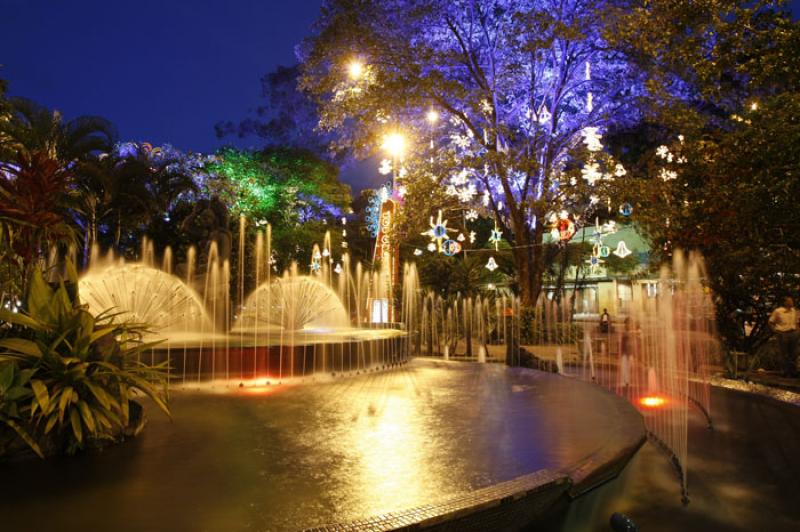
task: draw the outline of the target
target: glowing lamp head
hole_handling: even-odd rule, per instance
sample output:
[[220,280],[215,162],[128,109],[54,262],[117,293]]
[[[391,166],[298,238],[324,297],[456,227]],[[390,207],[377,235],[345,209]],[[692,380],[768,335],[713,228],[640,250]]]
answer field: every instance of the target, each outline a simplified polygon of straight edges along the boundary
[[426,115],[426,120],[432,125],[437,123],[439,119],[439,113],[434,109],[430,109]]
[[352,80],[357,80],[361,79],[364,73],[365,68],[363,63],[359,59],[354,59],[350,61],[347,67],[347,71],[349,76]]
[[398,158],[402,157],[404,155],[406,148],[406,139],[401,133],[392,133],[384,136],[383,149],[393,157]]

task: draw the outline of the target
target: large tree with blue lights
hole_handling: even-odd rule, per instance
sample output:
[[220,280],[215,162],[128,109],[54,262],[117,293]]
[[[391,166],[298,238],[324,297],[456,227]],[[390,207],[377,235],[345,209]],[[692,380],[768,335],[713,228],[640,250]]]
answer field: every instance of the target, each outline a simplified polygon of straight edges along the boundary
[[[413,144],[401,161],[392,160],[400,194],[406,197],[406,210],[429,215],[437,208],[428,192],[432,184],[445,196],[494,218],[511,246],[523,303],[533,304],[541,292],[545,261],[542,241],[553,216],[564,211],[588,218],[592,209],[606,204],[608,183],[626,173],[603,154],[599,136],[610,123],[624,117],[633,85],[627,63],[609,47],[602,36],[607,12],[606,2],[579,0],[330,0],[325,3],[314,34],[300,49],[303,73],[301,86],[316,98],[320,112],[320,127],[339,132],[340,143],[364,156],[381,146],[386,135],[401,132]],[[353,61],[364,65],[353,73]]]

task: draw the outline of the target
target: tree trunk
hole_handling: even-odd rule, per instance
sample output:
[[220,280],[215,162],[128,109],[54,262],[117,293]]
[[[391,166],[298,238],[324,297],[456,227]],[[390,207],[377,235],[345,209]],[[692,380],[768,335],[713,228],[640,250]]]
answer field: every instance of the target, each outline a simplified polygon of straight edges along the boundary
[[532,231],[525,228],[519,231],[515,230],[515,239],[513,251],[513,257],[517,271],[522,307],[530,307],[535,305],[542,290],[545,265],[543,244],[544,226],[539,222]]

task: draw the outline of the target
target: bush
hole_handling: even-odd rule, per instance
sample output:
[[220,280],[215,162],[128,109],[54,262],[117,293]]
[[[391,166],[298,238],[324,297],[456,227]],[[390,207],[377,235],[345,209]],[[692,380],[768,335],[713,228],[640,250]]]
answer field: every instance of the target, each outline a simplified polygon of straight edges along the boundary
[[[165,365],[149,366],[139,362],[141,352],[154,346],[142,341],[143,325],[115,323],[115,316],[105,313],[96,317],[80,305],[77,294],[71,295],[63,281],[55,288],[50,288],[37,268],[32,274],[24,312],[15,313],[0,309],[0,322],[5,322],[5,333],[0,340],[0,458],[18,449],[20,441],[41,457],[63,453],[71,454],[90,445],[119,440],[130,430],[135,417],[132,413],[142,408],[132,399],[138,395],[147,396],[169,416],[165,396],[166,370]],[[74,268],[68,268],[73,284],[75,279]]]
[[573,322],[564,322],[558,321],[551,317],[549,322],[544,316],[541,308],[528,307],[521,310],[521,321],[520,328],[521,342],[524,344],[534,345],[541,344],[572,344],[578,342],[582,337],[582,330],[580,326]]

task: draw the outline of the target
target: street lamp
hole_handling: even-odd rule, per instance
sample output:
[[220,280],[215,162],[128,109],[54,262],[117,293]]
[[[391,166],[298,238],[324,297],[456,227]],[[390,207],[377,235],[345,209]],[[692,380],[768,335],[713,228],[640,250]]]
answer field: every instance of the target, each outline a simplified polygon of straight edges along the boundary
[[394,132],[388,134],[384,137],[382,147],[392,158],[392,173],[391,192],[394,193],[395,182],[397,175],[397,169],[398,163],[405,153],[407,140],[404,135],[398,132]]
[[357,59],[352,59],[347,67],[348,74],[351,79],[355,81],[359,80],[363,76],[365,68],[363,62]]

